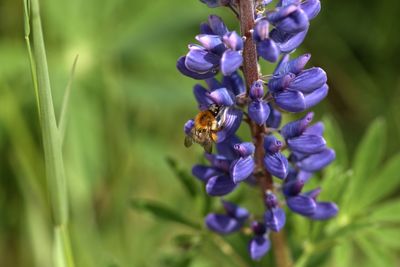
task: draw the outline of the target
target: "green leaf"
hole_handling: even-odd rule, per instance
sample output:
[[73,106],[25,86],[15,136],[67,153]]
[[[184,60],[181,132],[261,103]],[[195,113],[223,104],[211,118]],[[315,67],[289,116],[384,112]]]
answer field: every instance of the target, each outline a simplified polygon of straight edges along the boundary
[[373,178],[364,189],[362,193],[360,202],[361,202],[363,207],[367,207],[367,206],[384,198],[395,192],[398,188],[400,184],[400,153],[390,159],[385,165],[381,171],[375,176]]
[[382,227],[378,229],[369,233],[370,238],[374,240],[374,242],[375,242],[381,246],[397,250],[400,250],[400,241],[399,243],[400,237],[400,232],[398,228],[394,228]]
[[368,219],[372,222],[390,222],[399,223],[400,221],[400,200],[396,199],[374,207],[372,212],[368,214]]
[[344,196],[343,203],[341,206],[345,210],[352,213],[359,207],[360,201],[359,197],[367,185],[369,187],[368,180],[375,171],[381,160],[384,154],[384,149],[386,141],[386,126],[383,119],[377,118],[372,124],[367,131],[356,151],[354,162],[354,175],[349,182],[349,186]]
[[149,212],[154,216],[161,219],[182,224],[194,229],[202,229],[199,225],[186,218],[178,212],[164,205],[164,204],[149,200],[135,199],[130,202],[133,209],[142,210]]
[[382,246],[378,246],[371,241],[364,237],[357,237],[356,242],[367,258],[366,261],[370,263],[370,266],[380,267],[395,266],[395,262],[391,254],[387,249],[383,249]]
[[167,157],[166,161],[173,171],[175,175],[181,183],[186,190],[186,191],[191,197],[195,197],[196,196],[198,192],[198,188],[196,184],[194,183],[196,182],[194,178],[189,174],[185,171],[181,169],[177,166],[177,164],[176,160],[170,157]]
[[331,264],[328,266],[338,266],[343,267],[354,266],[353,252],[354,250],[351,240],[346,242],[343,242],[337,246],[333,249],[333,253],[331,259]]

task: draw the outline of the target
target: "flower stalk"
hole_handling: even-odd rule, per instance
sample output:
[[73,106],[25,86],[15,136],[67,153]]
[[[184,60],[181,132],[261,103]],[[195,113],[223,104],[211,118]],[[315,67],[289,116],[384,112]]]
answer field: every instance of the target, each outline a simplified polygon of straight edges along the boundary
[[[243,75],[246,82],[246,92],[248,93],[252,84],[259,79],[257,61],[257,55],[256,46],[251,34],[251,31],[254,27],[254,0],[239,0],[239,8],[240,12],[239,16],[241,31],[242,35],[246,37],[244,44],[243,55]],[[265,194],[268,190],[274,191],[272,176],[265,168],[263,159],[265,154],[264,147],[264,126],[257,125],[254,121],[250,120],[250,128],[255,148],[254,160],[256,165],[255,172],[258,184],[262,192],[261,196],[264,198]],[[271,239],[275,258],[276,266],[279,267],[289,267],[293,265],[285,237],[284,230],[276,233],[271,233]]]

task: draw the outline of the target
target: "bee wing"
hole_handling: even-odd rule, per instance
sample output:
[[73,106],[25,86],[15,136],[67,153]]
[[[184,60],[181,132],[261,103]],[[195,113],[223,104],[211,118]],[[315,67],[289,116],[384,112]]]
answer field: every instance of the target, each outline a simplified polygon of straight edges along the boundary
[[185,138],[184,143],[185,147],[189,147],[193,144],[193,140],[191,136],[185,136]]
[[212,142],[206,142],[202,144],[203,147],[205,151],[206,152],[210,154],[212,153]]

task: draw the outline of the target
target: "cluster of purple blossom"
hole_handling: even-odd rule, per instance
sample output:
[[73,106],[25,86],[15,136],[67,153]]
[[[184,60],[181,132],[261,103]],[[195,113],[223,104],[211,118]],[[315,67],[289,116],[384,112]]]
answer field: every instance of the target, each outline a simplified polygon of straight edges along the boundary
[[[282,0],[273,8],[269,10],[267,5],[272,1],[257,1],[254,17],[255,25],[251,35],[255,41],[258,57],[271,62],[279,61],[274,71],[267,81],[261,79],[253,83],[247,94],[245,85],[238,71],[243,62],[242,53],[245,39],[234,31],[229,31],[220,17],[211,14],[207,23],[201,24],[200,33],[196,38],[200,45],[194,44],[189,45],[189,52],[178,60],[177,67],[182,74],[198,80],[205,80],[208,89],[199,84],[195,85],[193,91],[201,111],[213,104],[229,107],[223,128],[218,133],[217,154],[204,154],[210,165],[195,165],[192,170],[194,176],[204,182],[207,193],[211,196],[224,196],[232,192],[242,181],[252,184],[257,183],[255,176],[254,143],[241,141],[235,134],[245,116],[256,124],[264,128],[264,168],[282,184],[275,191],[283,193],[280,199],[270,190],[266,191],[264,202],[266,210],[261,220],[255,220],[250,223],[254,235],[249,244],[249,253],[253,259],[258,260],[270,250],[269,232],[279,232],[285,224],[286,218],[282,205],[286,204],[291,211],[315,220],[324,220],[337,215],[338,209],[334,203],[316,201],[320,192],[319,188],[306,192],[302,192],[303,187],[314,173],[321,170],[334,160],[335,152],[327,147],[323,135],[324,127],[322,122],[311,124],[314,115],[311,111],[303,117],[281,127],[281,111],[296,113],[306,111],[321,101],[328,94],[327,75],[321,68],[315,67],[304,69],[311,56],[306,54],[290,60],[290,54],[302,43],[309,27],[309,23],[320,11],[320,0]],[[228,234],[238,231],[245,226],[251,216],[247,210],[223,199],[224,214],[211,213],[206,217],[205,222],[209,229],[221,234]],[[235,10],[238,4],[234,1],[224,0],[200,0],[210,7],[227,6]],[[189,120],[184,127],[185,133],[189,135],[195,121]],[[223,80],[218,81],[215,77],[221,71]],[[265,92],[265,85],[269,90]]]

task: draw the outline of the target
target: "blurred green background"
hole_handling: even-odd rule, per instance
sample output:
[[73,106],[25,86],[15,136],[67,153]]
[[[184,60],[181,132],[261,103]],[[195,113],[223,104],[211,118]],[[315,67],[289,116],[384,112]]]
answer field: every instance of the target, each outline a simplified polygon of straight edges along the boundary
[[[230,29],[238,29],[237,24],[229,10],[219,9],[211,10],[196,0],[185,1],[171,0],[134,1],[122,0],[97,1],[91,0],[41,0],[43,26],[54,100],[58,115],[74,57],[79,54],[72,90],[68,128],[64,148],[64,155],[71,207],[71,226],[72,246],[77,266],[174,266],[173,259],[184,253],[173,241],[175,235],[190,232],[185,227],[157,219],[131,209],[129,203],[131,198],[156,199],[169,207],[177,207],[181,213],[197,222],[201,222],[201,214],[193,214],[193,204],[165,160],[171,156],[182,170],[188,170],[201,156],[201,149],[197,147],[189,150],[183,147],[182,127],[185,121],[196,113],[196,107],[191,88],[196,82],[180,75],[175,68],[176,59],[186,52],[188,43],[193,42],[200,22],[205,21],[208,14],[215,13],[224,17]],[[321,66],[328,73],[330,89],[329,97],[316,109],[319,118],[329,114],[336,122],[332,136],[341,131],[345,146],[345,157],[351,159],[358,143],[372,120],[377,117],[384,118],[389,129],[385,134],[389,144],[383,156],[383,161],[398,152],[400,147],[400,74],[398,20],[400,5],[399,1],[322,0],[322,13],[312,22],[308,37],[299,52],[312,52],[311,65]],[[52,230],[44,170],[41,136],[23,29],[23,1],[13,0],[0,0],[0,266],[10,267],[29,266],[51,267]],[[220,258],[200,257],[213,248],[205,246],[193,262],[192,266],[236,266]],[[366,175],[364,182],[368,184],[375,177]],[[352,166],[350,160],[341,167],[346,170]],[[378,140],[374,144],[378,151],[383,144]],[[395,197],[395,191],[389,198]]]

